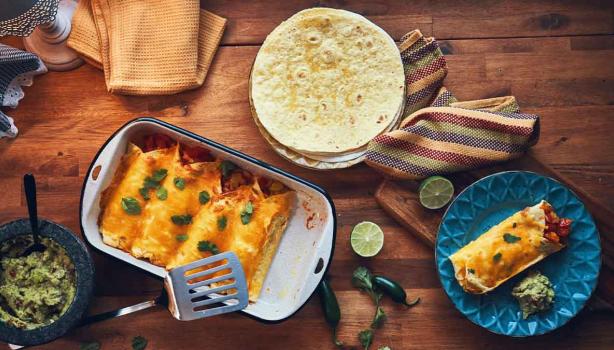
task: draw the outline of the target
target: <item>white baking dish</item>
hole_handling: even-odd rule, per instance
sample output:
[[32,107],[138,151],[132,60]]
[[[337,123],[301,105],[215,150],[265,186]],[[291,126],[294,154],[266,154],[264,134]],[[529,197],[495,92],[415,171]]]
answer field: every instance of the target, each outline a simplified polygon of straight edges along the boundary
[[98,225],[100,194],[110,183],[127,145],[130,141],[151,133],[163,133],[184,144],[198,145],[209,150],[217,157],[228,160],[255,174],[261,174],[281,182],[297,193],[297,203],[289,221],[284,235],[266,278],[258,301],[241,311],[263,321],[281,321],[288,318],[301,308],[313,293],[326,272],[333,255],[336,229],[336,218],[334,206],[330,197],[324,190],[313,184],[244,154],[172,125],[153,118],[138,118],[124,125],[107,140],[93,160],[86,175],[81,196],[80,214],[82,231],[87,242],[99,250],[160,277],[164,277],[167,271],[144,260],[137,259],[118,249],[105,245],[102,240]]

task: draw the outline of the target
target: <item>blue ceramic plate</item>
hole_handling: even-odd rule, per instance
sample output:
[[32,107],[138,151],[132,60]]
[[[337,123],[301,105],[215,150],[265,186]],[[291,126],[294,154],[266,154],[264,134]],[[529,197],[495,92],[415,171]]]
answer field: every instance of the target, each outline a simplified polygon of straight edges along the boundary
[[[495,333],[518,337],[544,334],[565,324],[580,311],[596,287],[601,261],[601,250],[598,233],[593,219],[577,196],[562,184],[552,179],[530,172],[512,171],[491,175],[476,182],[459,194],[447,210],[440,224],[436,247],[436,263],[443,288],[457,308],[471,321]],[[463,291],[454,276],[454,272],[449,256],[493,226],[519,210],[537,203],[543,199],[549,202],[559,216],[571,218],[573,222],[567,248],[551,255],[529,269],[542,271],[551,281],[556,293],[553,307],[549,310],[523,319],[518,303],[511,295],[512,288],[527,274],[526,270],[485,295],[472,295]]]

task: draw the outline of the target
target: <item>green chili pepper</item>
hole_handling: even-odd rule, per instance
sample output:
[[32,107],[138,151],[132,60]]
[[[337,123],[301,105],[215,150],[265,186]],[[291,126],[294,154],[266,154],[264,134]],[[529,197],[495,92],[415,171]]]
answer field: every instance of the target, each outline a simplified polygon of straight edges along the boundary
[[383,292],[387,295],[391,297],[391,299],[397,303],[403,304],[409,307],[416,305],[420,300],[419,296],[413,301],[409,303],[406,301],[407,296],[405,290],[396,282],[390,279],[383,276],[377,276],[377,275],[373,277],[372,282],[379,290]]
[[327,280],[324,277],[318,286],[318,292],[320,299],[321,304],[325,317],[327,323],[333,330],[332,338],[335,345],[339,347],[343,346],[343,343],[338,340],[336,336],[336,329],[341,317],[340,308],[333,290]]

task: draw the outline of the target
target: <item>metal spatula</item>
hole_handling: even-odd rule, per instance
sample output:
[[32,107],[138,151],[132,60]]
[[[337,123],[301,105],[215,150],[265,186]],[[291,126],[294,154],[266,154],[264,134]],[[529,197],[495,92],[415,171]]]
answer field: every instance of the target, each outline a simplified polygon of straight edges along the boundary
[[175,318],[186,321],[196,319],[218,315],[243,309],[248,305],[248,296],[247,285],[241,263],[233,252],[220,253],[171,270],[165,279],[165,287],[169,295],[169,309]]
[[96,323],[104,320],[128,314],[155,306],[162,305],[168,307],[174,317],[180,320],[192,320],[240,310],[248,306],[248,293],[245,275],[239,260],[233,252],[226,252],[211,256],[171,270],[165,278],[164,285],[166,292],[163,290],[160,296],[154,300],[148,301],[111,311],[87,317],[81,321],[80,326]]

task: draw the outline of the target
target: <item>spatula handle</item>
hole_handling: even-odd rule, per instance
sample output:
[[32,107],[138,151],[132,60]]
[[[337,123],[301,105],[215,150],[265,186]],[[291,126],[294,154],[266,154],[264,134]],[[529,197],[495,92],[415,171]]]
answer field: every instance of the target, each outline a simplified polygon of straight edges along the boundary
[[102,313],[86,317],[79,323],[77,327],[80,327],[99,322],[113,318],[118,317],[129,314],[146,309],[159,305],[156,300],[150,300],[133,305]]

